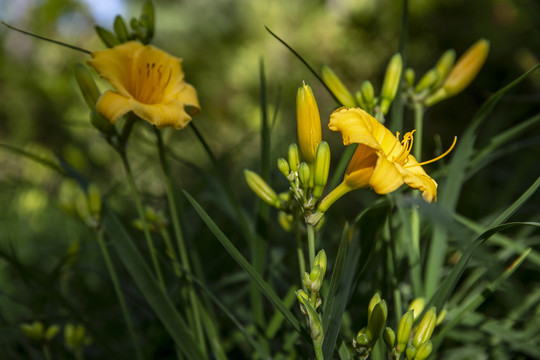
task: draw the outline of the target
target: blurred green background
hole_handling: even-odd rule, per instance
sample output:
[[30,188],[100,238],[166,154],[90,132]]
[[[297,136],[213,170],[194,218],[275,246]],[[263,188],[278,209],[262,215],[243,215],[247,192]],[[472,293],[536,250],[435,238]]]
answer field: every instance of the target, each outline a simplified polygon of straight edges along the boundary
[[[197,88],[203,113],[194,120],[229,176],[236,195],[249,210],[255,201],[243,180],[243,168],[259,171],[260,87],[260,63],[264,63],[270,117],[277,113],[272,133],[272,161],[286,153],[287,146],[296,139],[295,97],[297,89],[304,80],[312,86],[320,108],[324,138],[331,143],[334,164],[342,150],[340,134],[327,131],[328,117],[337,106],[315,77],[281,44],[265,30],[265,25],[297,50],[318,71],[324,63],[332,68],[352,91],[356,91],[365,79],[372,80],[378,93],[388,59],[398,50],[403,2],[394,0],[262,1],[207,0],[177,1],[156,0],[157,28],[153,44],[182,59],[187,81]],[[88,60],[88,55],[22,35],[2,26],[0,30],[0,143],[21,148],[47,159],[61,158],[93,182],[123,211],[126,221],[135,217],[120,161],[89,121],[89,114],[74,79],[73,65]],[[424,157],[429,158],[436,150],[437,135],[446,148],[455,134],[459,137],[484,99],[538,63],[540,54],[540,3],[536,0],[441,0],[410,0],[407,65],[416,70],[417,78],[430,69],[445,50],[453,47],[459,56],[480,37],[491,41],[490,55],[478,76],[464,92],[427,110],[425,122]],[[45,167],[2,147],[0,151],[0,248],[39,273],[49,273],[79,244],[75,264],[66,271],[63,283],[82,314],[100,313],[105,318],[116,310],[106,300],[109,287],[97,246],[85,226],[62,209],[62,177]],[[0,0],[0,19],[19,28],[93,51],[104,48],[95,34],[94,24],[110,29],[115,15],[119,13],[128,19],[139,14],[141,1]],[[458,208],[463,215],[479,220],[518,197],[539,175],[540,133],[538,126],[504,154],[469,179]],[[190,127],[182,131],[165,130],[166,141],[174,156],[175,182],[197,196],[240,247],[245,246],[229,217],[230,209],[214,195],[217,188],[208,157]],[[30,286],[9,263],[0,260],[0,343],[23,342],[11,325],[34,319],[48,310],[64,322],[66,313],[54,310],[48,289]],[[505,97],[482,127],[478,143],[485,146],[494,135],[540,112],[540,71],[536,72]],[[148,125],[138,124],[128,151],[146,202],[163,207],[164,186],[158,178],[153,133]],[[204,255],[219,254],[206,268],[210,283],[219,280],[224,268],[238,270],[209,236],[202,236],[200,221],[184,220],[187,236]],[[350,218],[376,197],[366,189],[338,203],[332,215],[338,226]],[[270,264],[293,252],[294,241],[280,229],[274,231]],[[538,194],[515,216],[522,220],[538,220],[540,213]],[[539,269],[525,265],[519,276],[526,289],[538,285]],[[160,350],[161,329],[153,323],[146,341]],[[288,187],[275,170],[273,187],[283,191]],[[123,324],[115,318],[107,325],[109,337]],[[412,113],[406,110],[405,130],[412,130]],[[293,283],[297,270],[288,274],[286,269],[277,269]],[[225,287],[246,279],[241,277],[219,285]],[[143,312],[140,322],[151,321],[152,314]],[[538,234],[532,234],[532,244],[538,248]],[[509,294],[500,301],[514,304]],[[188,208],[185,219],[195,219]],[[232,305],[235,299],[222,299]]]

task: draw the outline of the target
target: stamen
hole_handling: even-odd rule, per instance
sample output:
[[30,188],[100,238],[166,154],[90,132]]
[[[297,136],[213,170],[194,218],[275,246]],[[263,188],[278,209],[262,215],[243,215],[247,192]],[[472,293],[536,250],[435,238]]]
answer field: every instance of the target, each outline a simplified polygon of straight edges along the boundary
[[453,149],[457,141],[457,136],[455,136],[452,144],[449,149],[442,154],[430,160],[422,162],[418,164],[413,165],[409,165],[409,167],[414,166],[422,166],[427,164],[432,163],[441,159],[450,153]]
[[401,151],[397,156],[394,162],[398,163],[403,166],[407,163],[408,159],[407,159],[412,149],[413,144],[414,140],[413,133],[414,135],[415,130],[412,131],[405,134],[401,143],[402,147],[403,147]]

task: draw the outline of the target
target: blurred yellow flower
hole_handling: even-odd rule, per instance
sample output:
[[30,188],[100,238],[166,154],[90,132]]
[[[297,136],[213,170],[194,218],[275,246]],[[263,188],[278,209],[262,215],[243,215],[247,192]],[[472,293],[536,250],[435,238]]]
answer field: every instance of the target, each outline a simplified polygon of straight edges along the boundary
[[394,135],[373,117],[366,112],[359,108],[347,108],[343,107],[334,111],[330,118],[329,129],[342,132],[343,141],[346,146],[356,142],[358,146],[346,170],[343,182],[324,199],[319,206],[320,211],[325,212],[333,202],[349,191],[361,188],[370,187],[378,194],[385,194],[394,191],[404,183],[413,188],[422,191],[423,198],[428,202],[436,201],[437,193],[437,183],[423,171],[422,165],[435,161],[447,155],[453,148],[455,141],[451,148],[439,157],[419,164],[410,153],[413,143],[413,131],[405,134],[403,140],[399,140],[399,133]]
[[197,93],[193,86],[184,82],[184,75],[181,65],[181,60],[151,45],[143,45],[139,42],[131,41],[106,50],[92,52],[92,59],[87,62],[105,79],[113,86],[114,90],[108,90],[100,96],[96,105],[96,110],[104,117],[113,123],[130,111],[159,128],[171,126],[177,129],[183,128],[189,123],[192,115],[196,115],[200,110]]

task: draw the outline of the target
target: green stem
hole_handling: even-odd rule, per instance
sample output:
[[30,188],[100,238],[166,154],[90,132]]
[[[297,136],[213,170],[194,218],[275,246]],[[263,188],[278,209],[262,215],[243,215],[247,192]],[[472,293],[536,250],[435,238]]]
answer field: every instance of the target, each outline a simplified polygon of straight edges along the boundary
[[175,249],[172,243],[171,238],[168,231],[163,226],[160,230],[160,233],[164,241],[166,248],[167,253],[171,260],[173,266],[174,272],[177,277],[181,277],[181,266],[178,260]]
[[160,287],[165,294],[166,290],[161,270],[158,263],[157,254],[153,244],[148,224],[134,179],[125,151],[119,151],[126,174],[131,191],[134,198],[135,203],[138,214],[142,224],[143,230],[154,268],[157,276]]
[[51,360],[53,359],[49,348],[48,344],[44,344],[42,347],[42,351],[45,359],[47,360]]
[[128,330],[129,335],[133,343],[135,350],[137,360],[142,360],[143,358],[140,347],[139,346],[139,342],[136,337],[132,321],[130,316],[128,310],[113,263],[111,259],[110,254],[104,240],[103,233],[102,229],[97,229],[96,234],[97,240],[99,245],[104,259],[116,293]]
[[187,250],[183,237],[180,225],[179,217],[174,195],[174,190],[171,178],[169,165],[168,163],[162,136],[160,131],[155,127],[155,133],[156,133],[159,157],[164,175],[164,179],[167,189],[167,196],[173,227],[179,250],[181,262],[188,273],[186,277],[188,284],[188,289],[187,289],[195,325],[196,332],[202,352],[206,355],[204,336],[201,319],[197,303],[196,295],[191,278],[191,268]]
[[[410,257],[409,261],[411,266],[412,279],[420,279],[420,272],[420,219],[417,207],[413,207],[411,211],[411,236]],[[414,126],[416,130],[415,139],[413,145],[413,150],[414,156],[419,163],[421,162],[422,152],[423,130],[423,117],[425,108],[424,108],[423,104],[416,102],[414,105]],[[423,294],[416,293],[421,289],[416,283],[415,290],[415,296],[420,296]]]
[[316,357],[317,360],[324,360],[323,350],[322,349],[323,345],[323,341],[322,340],[320,341],[313,341],[314,348]]
[[[296,223],[296,232],[297,246],[298,264],[299,262],[300,280],[303,285],[302,277],[306,270],[305,269],[305,257],[303,248],[302,237],[300,233],[300,225],[297,220]],[[305,288],[304,286],[304,290],[306,290]]]
[[307,230],[308,248],[310,264],[310,268],[312,269],[313,267],[315,256],[315,234],[314,227],[312,224],[306,223]]

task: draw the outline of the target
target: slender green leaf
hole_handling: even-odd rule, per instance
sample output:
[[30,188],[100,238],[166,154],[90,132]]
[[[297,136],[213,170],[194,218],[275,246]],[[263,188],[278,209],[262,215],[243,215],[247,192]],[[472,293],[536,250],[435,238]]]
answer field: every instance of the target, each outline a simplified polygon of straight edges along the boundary
[[297,332],[302,332],[299,321],[294,316],[287,308],[274,291],[271,286],[264,281],[261,276],[253,267],[236,248],[232,243],[202,208],[194,198],[185,191],[183,191],[185,195],[197,212],[201,218],[225,249],[232,257],[246,272],[252,279],[260,290],[272,304],[275,308],[279,310],[294,328]]
[[534,183],[509,207],[494,220],[490,225],[490,227],[493,227],[503,223],[509,219],[527,200],[537,191],[540,186],[540,177],[538,177]]
[[121,256],[119,257],[135,282],[152,309],[170,334],[178,348],[189,359],[202,359],[204,358],[187,325],[180,315],[167,295],[163,292],[139,251],[134,244],[132,239],[124,228],[111,209],[105,205],[103,212],[103,225],[107,234],[111,237],[112,242]]
[[56,163],[50,160],[16,147],[11,145],[0,143],[0,147],[4,148],[16,154],[18,154],[43,165],[57,172],[61,175],[66,176],[65,170]]

